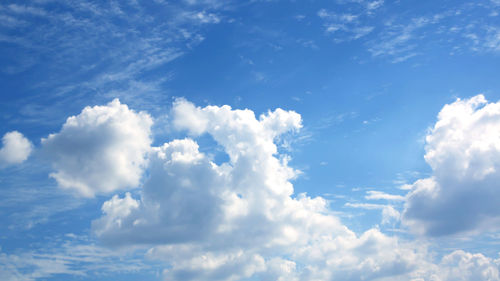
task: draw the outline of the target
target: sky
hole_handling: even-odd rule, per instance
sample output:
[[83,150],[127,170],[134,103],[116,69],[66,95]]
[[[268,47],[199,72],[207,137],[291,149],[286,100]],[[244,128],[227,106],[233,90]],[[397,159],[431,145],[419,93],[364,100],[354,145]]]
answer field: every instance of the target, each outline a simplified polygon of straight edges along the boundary
[[411,280],[415,281],[500,280],[500,78],[500,2],[496,0],[471,1],[363,0],[246,0],[56,1],[49,0],[0,2],[0,222],[0,280],[151,280],[304,281]]

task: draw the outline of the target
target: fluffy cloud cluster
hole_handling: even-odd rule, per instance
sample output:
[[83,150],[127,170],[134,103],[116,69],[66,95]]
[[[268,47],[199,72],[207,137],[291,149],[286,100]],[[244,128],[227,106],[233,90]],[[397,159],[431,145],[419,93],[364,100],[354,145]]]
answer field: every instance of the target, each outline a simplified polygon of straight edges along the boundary
[[179,130],[187,130],[192,137],[207,133],[222,147],[230,160],[217,166],[206,154],[199,151],[198,144],[191,138],[174,140],[159,147],[152,148],[149,157],[148,177],[143,186],[141,198],[135,199],[127,192],[124,197],[115,196],[102,205],[103,216],[92,223],[93,232],[103,241],[114,246],[145,245],[149,246],[148,257],[165,261],[170,265],[164,272],[164,280],[239,280],[253,276],[263,280],[364,280],[408,274],[415,268],[423,253],[393,237],[386,236],[377,229],[372,229],[359,236],[343,225],[338,218],[329,213],[327,201],[321,197],[311,198],[304,194],[294,196],[291,181],[300,173],[287,165],[288,156],[279,154],[275,141],[282,134],[301,128],[301,116],[294,112],[278,109],[256,118],[251,110],[233,110],[229,106],[200,108],[184,100],[177,100],[173,107],[173,123]]
[[27,139],[20,133],[16,131],[12,131],[7,133],[3,136],[2,141],[3,146],[0,150],[0,167],[4,167],[7,166],[21,163],[27,159],[31,153],[32,149],[32,143]]
[[456,101],[443,107],[438,116],[438,120],[426,138],[426,151],[425,158],[434,171],[432,177],[416,181],[407,197],[404,213],[404,222],[417,232],[430,235],[442,235],[466,232],[473,232],[498,229],[500,218],[500,188],[499,184],[500,180],[500,103],[488,103],[482,94],[469,99]]
[[468,281],[472,280],[493,281],[500,280],[500,259],[494,259],[486,257],[481,254],[473,254],[465,252],[461,250],[457,250],[445,256],[437,264],[427,264],[425,270],[418,273],[412,281]]
[[70,117],[66,121],[60,132],[50,135],[42,140],[42,151],[51,162],[55,171],[51,175],[62,188],[73,190],[86,197],[91,197],[98,193],[105,193],[124,188],[137,186],[139,184],[143,169],[146,163],[145,157],[149,150],[151,142],[150,133],[150,128],[153,122],[150,116],[143,112],[136,113],[116,99],[104,106],[86,107],[79,115]]
[[457,250],[443,258],[436,271],[432,276],[436,281],[453,280],[461,281],[474,280],[500,280],[500,276],[499,272],[500,266],[500,259],[494,259],[488,258],[481,254],[473,254],[465,252],[461,250]]
[[[147,258],[165,261],[164,280],[244,280],[248,278],[259,280],[415,280],[447,281],[452,280],[500,280],[498,273],[499,261],[481,255],[458,251],[446,256],[438,263],[432,263],[425,247],[389,236],[374,228],[358,235],[344,225],[330,212],[327,201],[321,197],[312,198],[304,194],[295,195],[291,181],[301,173],[288,166],[289,157],[280,153],[275,141],[285,134],[301,129],[301,116],[295,112],[278,109],[256,117],[251,110],[234,110],[228,106],[197,107],[186,100],[178,99],[172,107],[172,122],[177,129],[187,131],[191,138],[176,139],[157,147],[151,147],[150,133],[151,119],[146,113],[136,113],[116,100],[105,106],[86,107],[80,115],[69,118],[61,131],[43,140],[43,149],[52,161],[56,171],[53,176],[61,186],[74,189],[85,195],[134,187],[140,184],[141,190],[137,198],[127,191],[123,196],[115,195],[102,205],[102,216],[92,222],[92,232],[106,245],[123,248],[145,248]],[[210,155],[201,152],[195,138],[204,134],[210,135],[228,156],[228,161],[217,165]],[[428,159],[433,164],[448,160],[440,154],[442,150],[429,145]],[[402,197],[371,191],[367,199],[401,201]],[[409,196],[405,216],[410,215],[409,211],[418,187]],[[392,220],[399,217],[399,213],[391,207],[385,215]],[[366,204],[352,207],[377,208],[384,205]],[[439,173],[427,180],[436,183]],[[138,183],[144,171],[146,175],[143,184]],[[429,138],[429,144],[438,144]],[[475,102],[466,100],[465,105]]]

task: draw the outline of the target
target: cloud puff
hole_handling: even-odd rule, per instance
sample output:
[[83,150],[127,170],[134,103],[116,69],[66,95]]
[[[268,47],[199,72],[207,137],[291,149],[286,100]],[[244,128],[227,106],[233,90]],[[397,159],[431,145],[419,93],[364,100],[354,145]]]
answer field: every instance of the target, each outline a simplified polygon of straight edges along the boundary
[[2,141],[3,146],[0,150],[0,167],[21,163],[28,158],[32,151],[32,146],[31,142],[27,139],[20,133],[16,131],[12,131],[7,133],[3,136]]
[[461,250],[457,250],[443,258],[440,264],[440,271],[433,276],[438,276],[441,278],[434,278],[437,280],[455,280],[459,281],[474,280],[500,280],[499,267],[500,263],[500,259],[492,259],[480,254],[473,254],[465,252]]
[[177,139],[152,149],[149,155],[148,175],[138,200],[128,193],[123,197],[115,196],[102,205],[103,216],[92,223],[92,230],[100,240],[109,245],[123,247],[144,245],[148,248],[147,257],[169,264],[163,273],[165,280],[237,280],[257,276],[261,280],[368,280],[380,277],[399,277],[414,270],[423,258],[419,250],[393,237],[386,236],[377,229],[371,229],[359,236],[342,224],[339,219],[330,213],[327,201],[320,197],[311,198],[305,194],[294,195],[292,181],[300,172],[288,166],[289,157],[279,154],[275,142],[281,135],[301,128],[301,117],[296,112],[279,109],[257,116],[250,110],[234,110],[228,106],[209,106],[201,108],[179,98],[172,108],[173,123],[179,130],[186,130],[194,137],[207,133],[222,147],[229,157],[228,161],[218,165],[200,151],[197,142],[191,138]]
[[127,193],[123,199],[116,196],[104,203],[102,210],[105,215],[92,223],[95,232],[101,239],[109,244],[147,244],[176,243],[201,239],[214,232],[221,215],[223,206],[220,201],[219,194],[224,188],[223,171],[215,166],[202,154],[198,150],[198,146],[193,140],[186,139],[182,140],[176,140],[154,149],[150,156],[149,177],[143,187],[143,196],[141,200],[135,200]]
[[500,221],[500,208],[498,204],[500,197],[500,189],[498,184],[500,177],[500,103],[488,103],[482,94],[465,100],[458,99],[453,103],[444,106],[438,116],[438,120],[427,136],[425,160],[432,167],[433,173],[432,177],[418,180],[413,184],[412,189],[408,195],[403,216],[404,222],[417,232],[429,235],[443,235],[464,232],[474,232],[497,229]]
[[50,162],[55,171],[50,176],[54,178],[60,187],[73,190],[83,196],[91,197],[98,193],[105,193],[120,189],[138,186],[146,161],[145,154],[149,151],[151,142],[150,133],[150,128],[153,122],[150,116],[143,112],[136,113],[116,99],[104,106],[86,107],[79,115],[70,117],[66,121],[60,132],[50,135],[42,140],[43,153]]
[[415,281],[422,281],[426,280],[437,281],[457,281],[480,280],[496,281],[500,279],[499,269],[500,259],[494,259],[486,257],[481,254],[474,254],[462,251],[463,250],[457,250],[444,256],[438,264],[429,264],[425,272],[418,275],[418,278],[412,279]]

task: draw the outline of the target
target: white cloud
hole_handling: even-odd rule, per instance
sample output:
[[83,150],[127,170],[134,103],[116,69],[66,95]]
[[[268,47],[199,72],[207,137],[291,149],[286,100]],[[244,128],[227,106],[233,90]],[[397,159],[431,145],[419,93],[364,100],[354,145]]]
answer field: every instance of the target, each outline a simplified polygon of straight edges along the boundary
[[207,13],[204,11],[196,13],[192,16],[192,18],[197,20],[201,23],[203,24],[208,23],[215,24],[220,22],[220,18],[216,15],[212,13]]
[[500,198],[500,191],[498,184],[500,176],[500,103],[488,103],[482,94],[465,100],[458,99],[453,103],[444,106],[438,116],[438,120],[426,137],[426,150],[425,159],[433,169],[433,176],[416,181],[407,197],[404,213],[404,222],[417,232],[430,235],[440,235],[464,232],[478,232],[498,229],[498,223],[500,219],[500,209],[498,205]]
[[[147,177],[137,198],[127,191],[123,196],[115,195],[101,206],[103,215],[92,222],[92,231],[101,242],[114,247],[108,250],[82,245],[65,248],[63,253],[37,254],[33,252],[16,255],[3,254],[0,259],[8,268],[0,271],[0,277],[29,280],[64,273],[77,275],[92,271],[114,270],[113,264],[97,265],[102,259],[118,257],[130,250],[135,254],[139,249],[147,258],[164,263],[163,280],[244,280],[250,278],[269,280],[452,280],[457,276],[498,281],[498,261],[478,254],[455,251],[437,264],[433,264],[425,246],[385,235],[377,227],[357,235],[343,224],[328,208],[328,201],[321,197],[312,198],[304,194],[295,195],[291,181],[301,173],[288,166],[289,157],[279,153],[276,143],[283,135],[301,129],[301,116],[293,111],[277,109],[256,117],[251,110],[234,110],[228,106],[197,107],[186,100],[177,99],[172,110],[172,122],[177,129],[186,130],[193,138],[207,133],[222,147],[230,160],[218,165],[200,150],[197,142],[192,138],[176,139],[152,149],[149,129],[152,123],[148,114],[135,112],[116,100],[104,106],[87,107],[79,115],[68,118],[61,131],[42,140],[43,154],[51,160],[56,171],[53,175],[61,185],[61,179],[70,178],[71,185],[65,186],[88,196],[137,185],[143,168],[147,168]],[[391,205],[351,203],[347,207],[382,210],[382,224],[399,220],[399,213]],[[370,199],[401,200],[399,196],[373,191],[367,195]],[[438,153],[427,157],[431,165],[447,160]],[[89,268],[75,266],[80,262],[88,264]],[[429,141],[428,151],[433,151],[433,141]],[[28,274],[23,270],[27,267],[34,269]],[[475,104],[485,103],[480,96]],[[465,101],[466,107],[475,101]],[[448,116],[444,109],[441,116]],[[98,257],[88,252],[97,252]]]
[[345,206],[348,207],[364,209],[371,210],[381,210],[382,212],[382,219],[381,223],[384,224],[388,224],[392,222],[398,221],[400,218],[400,214],[393,206],[389,205],[378,204],[362,203],[346,203]]
[[461,249],[444,256],[438,264],[429,264],[427,270],[419,275],[419,278],[413,280],[452,281],[460,281],[479,280],[496,281],[500,280],[499,269],[500,263],[500,259],[494,259],[486,257],[481,254],[474,254],[462,251]]
[[389,194],[379,191],[371,190],[373,191],[367,191],[367,196],[366,194],[365,199],[370,200],[380,200],[399,201],[404,201],[405,199],[405,197],[404,196]]
[[500,259],[495,260],[488,258],[481,254],[473,254],[458,250],[442,258],[439,272],[435,275],[440,276],[440,280],[455,280],[459,281],[474,280],[500,280],[499,269],[500,263]]
[[[208,156],[200,152],[196,141],[190,138],[174,140],[152,150],[149,159],[148,177],[138,200],[127,193],[124,197],[115,196],[103,204],[103,216],[93,222],[92,229],[99,239],[109,245],[126,247],[146,245],[148,258],[163,261],[168,265],[164,273],[165,280],[240,280],[252,276],[267,280],[365,280],[409,274],[424,256],[415,247],[383,234],[375,228],[357,236],[328,211],[328,202],[320,197],[312,198],[304,194],[294,195],[291,181],[300,173],[288,166],[289,157],[279,154],[275,141],[281,135],[301,128],[301,116],[294,112],[278,109],[256,117],[251,110],[234,110],[228,106],[209,106],[201,108],[179,98],[172,109],[173,123],[179,129],[186,129],[193,137],[208,133],[222,147],[229,157],[228,161],[219,165],[212,162]],[[394,217],[395,213],[388,210],[383,216]]]
[[3,146],[0,150],[0,167],[21,163],[27,159],[31,153],[33,146],[29,140],[25,138],[22,134],[16,131],[12,131],[7,133],[3,135],[2,142]]
[[129,188],[138,186],[146,162],[145,155],[149,151],[151,142],[150,131],[152,120],[150,116],[143,112],[136,113],[116,99],[104,106],[86,107],[79,115],[70,117],[66,121],[60,132],[50,135],[42,140],[42,150],[44,155],[51,163],[55,171],[51,175],[62,188],[73,190],[84,196],[91,197],[98,193],[105,193],[120,189]]
[[122,199],[115,196],[101,207],[105,216],[93,222],[94,231],[101,239],[109,244],[154,244],[182,242],[200,239],[215,232],[219,222],[223,207],[218,196],[223,187],[221,177],[222,172],[216,167],[202,154],[198,150],[198,145],[190,139],[176,140],[155,149],[150,155],[149,176],[143,187],[143,196],[141,200],[133,200],[129,193]]
[[320,18],[324,20],[325,32],[335,35],[335,42],[340,42],[360,39],[373,31],[375,27],[371,26],[365,25],[362,20],[364,16],[369,12],[363,11],[358,14],[353,14],[349,13],[339,14],[334,12],[330,12],[324,9],[322,9],[317,13]]

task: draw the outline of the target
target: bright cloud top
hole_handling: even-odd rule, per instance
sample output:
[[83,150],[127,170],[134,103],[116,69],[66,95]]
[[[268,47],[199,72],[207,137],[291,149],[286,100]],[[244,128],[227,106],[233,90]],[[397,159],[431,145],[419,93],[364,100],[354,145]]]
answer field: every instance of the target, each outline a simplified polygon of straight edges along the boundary
[[104,106],[86,107],[79,115],[70,117],[66,121],[60,132],[50,135],[42,140],[42,151],[51,162],[55,172],[50,175],[56,180],[60,187],[75,191],[83,196],[90,197],[97,193],[105,193],[125,188],[136,187],[139,183],[146,161],[145,157],[150,148],[151,141],[150,128],[153,122],[151,118],[147,113],[141,112],[137,113],[116,99]]
[[10,165],[22,163],[24,161],[28,158],[32,151],[32,146],[31,142],[27,139],[20,133],[16,131],[12,131],[7,133],[3,136],[2,141],[3,146],[0,150],[0,168]]
[[500,190],[498,186],[500,175],[500,102],[494,103],[488,103],[482,94],[465,100],[458,99],[454,103],[444,106],[438,116],[438,120],[426,138],[426,150],[425,159],[433,169],[433,177],[419,180],[414,183],[412,191],[408,195],[404,213],[405,222],[418,232],[433,235],[452,234],[462,232],[475,232],[485,230],[494,230],[500,221],[500,211],[498,204],[500,197]]

